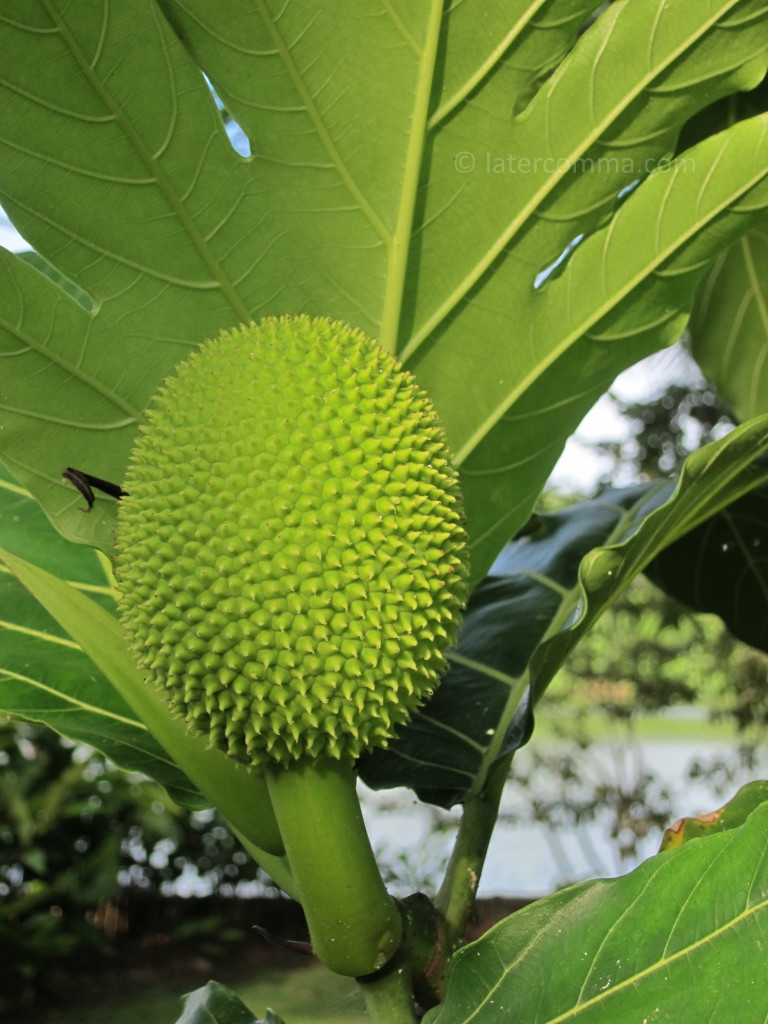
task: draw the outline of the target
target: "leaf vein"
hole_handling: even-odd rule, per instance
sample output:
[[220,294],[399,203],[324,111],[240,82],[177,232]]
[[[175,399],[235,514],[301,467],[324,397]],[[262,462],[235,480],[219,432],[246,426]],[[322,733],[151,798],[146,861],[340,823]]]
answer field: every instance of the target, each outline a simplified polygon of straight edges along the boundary
[[0,677],[11,679],[27,684],[32,688],[51,695],[64,703],[69,704],[83,711],[91,713],[148,733],[147,727],[140,720],[130,718],[74,698],[72,695],[56,689],[24,675],[5,668],[0,668]]
[[[220,290],[242,322],[248,319],[249,312],[238,295],[220,263],[206,244],[188,208],[182,201],[162,166],[149,150],[143,139],[109,91],[90,66],[79,46],[50,0],[41,0],[44,6],[66,45],[94,92],[113,115],[127,140],[155,178],[162,193],[213,280],[202,283],[177,281],[171,276],[141,265],[135,262],[104,251],[104,255],[162,280],[192,288],[216,288]],[[160,13],[152,8],[152,13],[158,29],[158,35],[162,38],[159,23]],[[99,248],[90,243],[89,248]]]

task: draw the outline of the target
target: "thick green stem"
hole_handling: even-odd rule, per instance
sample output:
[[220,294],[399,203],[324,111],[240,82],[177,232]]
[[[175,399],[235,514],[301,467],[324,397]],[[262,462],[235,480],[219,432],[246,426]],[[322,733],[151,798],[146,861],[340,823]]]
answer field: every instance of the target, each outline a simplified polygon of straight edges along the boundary
[[380,972],[359,980],[364,997],[369,1021],[373,1024],[416,1024],[417,1019],[412,991],[412,981],[410,969],[404,956],[400,953]]
[[351,767],[328,760],[315,763],[301,762],[287,768],[271,767],[266,772],[269,790],[290,866],[306,916],[315,954],[334,972],[355,977],[371,974],[384,966],[398,949],[402,932],[402,924],[395,902],[386,891],[373,854],[363,820]]
[[436,908],[444,919],[448,940],[448,955],[461,941],[473,907],[476,893],[489,844],[498,816],[499,806],[511,759],[511,755],[497,765],[489,776],[483,790],[467,800],[455,843],[436,902]]

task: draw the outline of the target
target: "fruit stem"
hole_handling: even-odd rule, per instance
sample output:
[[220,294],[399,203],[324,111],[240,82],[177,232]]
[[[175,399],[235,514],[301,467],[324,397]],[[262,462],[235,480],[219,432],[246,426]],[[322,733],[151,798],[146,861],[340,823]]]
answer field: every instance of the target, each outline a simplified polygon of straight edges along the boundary
[[398,949],[402,933],[402,923],[394,900],[389,896],[380,875],[365,827],[356,790],[356,778],[351,766],[336,761],[325,760],[317,762],[301,761],[286,768],[275,765],[266,769],[267,783],[293,877],[306,915],[315,954],[334,972],[353,977],[368,975],[384,967]]

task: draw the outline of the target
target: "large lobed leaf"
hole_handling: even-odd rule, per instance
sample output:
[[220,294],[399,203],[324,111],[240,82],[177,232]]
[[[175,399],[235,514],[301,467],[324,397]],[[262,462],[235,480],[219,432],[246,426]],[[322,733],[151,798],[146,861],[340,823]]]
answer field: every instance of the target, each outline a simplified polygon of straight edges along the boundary
[[[765,214],[766,120],[744,121],[649,175],[649,170],[672,153],[685,121],[720,97],[757,84],[765,73],[768,14],[761,0],[633,0],[612,4],[582,36],[591,0],[512,0],[502,5],[353,3],[175,0],[118,5],[8,0],[0,14],[0,198],[35,249],[90,298],[89,310],[14,256],[0,253],[0,351],[6,352],[1,456],[67,537],[110,548],[115,505],[104,497],[89,518],[77,513],[78,496],[60,480],[67,465],[119,483],[147,398],[188,349],[233,322],[270,313],[307,311],[345,318],[399,353],[434,397],[461,470],[472,539],[474,579],[482,578],[504,542],[525,519],[570,430],[619,370],[677,336],[685,321],[693,290],[708,261]],[[251,140],[254,156],[244,160],[231,147],[199,68],[203,68]],[[576,237],[587,236],[562,272],[536,288],[538,277]],[[622,204],[618,193],[642,181]]]
[[589,882],[564,890],[519,911],[454,956],[449,973],[446,1001],[425,1016],[425,1024],[495,1024],[503,1020],[540,1024],[603,1024],[635,1024],[642,1021],[674,1021],[679,1024],[726,1020],[731,1024],[764,1024],[766,1007],[764,936],[768,920],[768,803],[762,803],[740,827],[686,843],[681,848],[657,855],[626,876],[613,880]]
[[[344,317],[377,335],[412,367],[437,402],[463,474],[477,580],[527,512],[571,428],[620,368],[677,336],[701,273],[712,258],[763,214],[768,197],[768,118],[754,117],[702,142],[648,176],[647,169],[674,150],[682,124],[719,97],[755,84],[765,72],[767,9],[755,0],[709,0],[694,7],[680,0],[616,2],[577,40],[591,3],[573,0],[518,1],[480,12],[476,2],[402,8],[314,7],[228,0],[214,8],[198,0],[163,0],[164,16],[150,0],[125,8],[12,1],[0,13],[0,51],[6,56],[0,91],[0,194],[17,223],[43,256],[89,297],[82,304],[28,264],[1,252],[0,350],[5,352],[0,450],[65,535],[110,548],[116,502],[101,496],[89,516],[80,513],[81,498],[59,475],[68,464],[117,482],[149,395],[182,354],[221,326],[259,313],[306,310]],[[481,787],[489,767],[528,736],[531,714],[519,703],[528,683],[526,661],[545,629],[555,633],[536,654],[536,697],[602,604],[670,539],[652,530],[642,554],[606,571],[577,629],[559,631],[575,591],[570,580],[528,578],[520,565],[513,583],[487,583],[477,597],[447,686],[392,751],[375,785],[404,781],[447,803]],[[230,145],[199,68],[204,69],[253,141],[254,157],[244,161]],[[669,509],[665,523],[677,537],[713,510],[704,481]],[[713,486],[721,505],[743,492],[744,459]],[[583,233],[565,269],[534,288],[537,276]],[[510,643],[506,616],[521,609],[537,613]],[[363,115],[385,97],[373,139]],[[751,454],[761,450],[760,429],[740,436]],[[500,171],[490,158],[501,151],[510,157]],[[469,153],[476,161],[469,171],[457,157]],[[728,465],[735,438],[717,464]]]

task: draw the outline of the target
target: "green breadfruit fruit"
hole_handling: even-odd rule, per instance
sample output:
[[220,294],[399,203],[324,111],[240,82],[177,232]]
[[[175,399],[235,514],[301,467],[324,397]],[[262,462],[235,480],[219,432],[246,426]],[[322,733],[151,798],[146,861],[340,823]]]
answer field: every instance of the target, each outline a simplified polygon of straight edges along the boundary
[[369,747],[384,745],[434,688],[444,668],[444,651],[454,641],[466,595],[466,538],[457,479],[436,415],[426,395],[390,355],[358,331],[338,322],[301,316],[268,319],[224,333],[183,362],[157,394],[131,456],[118,522],[116,567],[122,622],[135,657],[150,679],[167,689],[169,704],[229,755],[250,764],[325,758],[352,760]]

